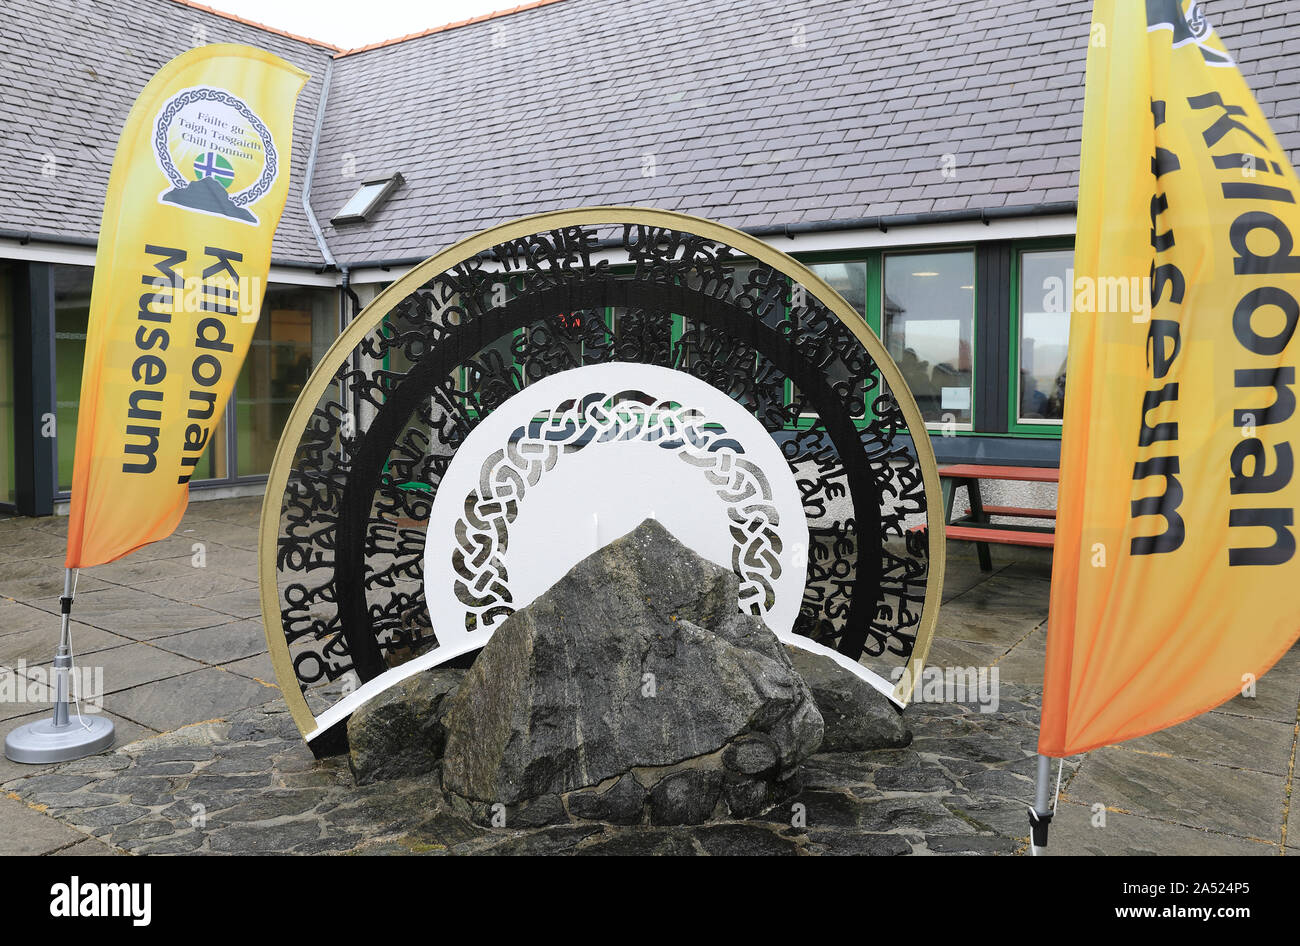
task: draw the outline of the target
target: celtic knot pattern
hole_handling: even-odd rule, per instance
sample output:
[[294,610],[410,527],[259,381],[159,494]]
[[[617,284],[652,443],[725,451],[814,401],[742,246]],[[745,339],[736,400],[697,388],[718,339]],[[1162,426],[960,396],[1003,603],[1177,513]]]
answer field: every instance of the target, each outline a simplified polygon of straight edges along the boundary
[[593,391],[576,404],[559,405],[547,412],[536,434],[521,426],[513,432],[507,445],[484,459],[477,488],[464,499],[465,515],[456,521],[452,559],[456,597],[472,613],[473,628],[494,626],[514,611],[506,568],[509,529],[529,488],[536,486],[562,456],[598,444],[642,442],[672,451],[684,462],[699,469],[726,507],[733,541],[732,567],[741,580],[739,601],[742,611],[764,617],[775,600],[774,580],[780,577],[782,542],[775,527],[781,523],[765,473],[744,457],[739,445],[718,422],[709,420],[697,409],[668,400],[653,399],[639,391],[636,399]]

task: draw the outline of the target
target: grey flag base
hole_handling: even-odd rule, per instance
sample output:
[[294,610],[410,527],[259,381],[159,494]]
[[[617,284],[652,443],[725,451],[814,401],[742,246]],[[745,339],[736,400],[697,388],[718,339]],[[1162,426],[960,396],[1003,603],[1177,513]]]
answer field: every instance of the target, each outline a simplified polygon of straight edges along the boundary
[[114,722],[104,717],[69,714],[69,677],[73,664],[70,636],[70,614],[73,597],[72,569],[66,569],[65,574],[64,594],[61,598],[61,635],[53,666],[55,678],[55,703],[52,717],[23,725],[13,730],[5,739],[4,756],[12,761],[22,763],[51,763],[67,761],[99,752],[114,744]]
[[1031,829],[1031,853],[1036,857],[1047,847],[1049,826],[1054,814],[1054,804],[1049,803],[1050,769],[1050,757],[1040,754],[1037,758],[1036,790],[1034,806],[1028,811]]

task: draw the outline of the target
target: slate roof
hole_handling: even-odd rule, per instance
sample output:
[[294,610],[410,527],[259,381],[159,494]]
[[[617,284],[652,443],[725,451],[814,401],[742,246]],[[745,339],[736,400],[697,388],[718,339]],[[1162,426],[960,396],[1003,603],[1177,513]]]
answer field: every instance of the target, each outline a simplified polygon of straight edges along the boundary
[[325,67],[336,51],[169,0],[5,0],[0,14],[0,229],[66,237],[96,238],[117,139],[134,100],[157,69],[198,41],[246,43],[271,51],[312,75],[296,106],[290,189],[285,212],[273,243],[273,260],[320,262],[321,257],[301,204],[301,192]]
[[[605,203],[645,204],[694,213],[742,226],[1071,201],[1076,197],[1084,64],[1091,4],[1086,0],[1036,4],[1010,0],[562,0],[336,57],[311,201],[335,257],[351,264],[422,257],[492,223],[540,210]],[[314,74],[297,107],[292,193],[276,244],[276,257],[320,262],[298,200],[327,48],[192,9],[172,0],[121,0],[89,9],[73,0],[11,0],[0,44],[0,228],[94,235],[114,138],[131,100],[155,68],[188,45],[195,24],[204,24],[209,39],[247,42],[273,50]],[[1234,54],[1294,164],[1300,153],[1300,79],[1293,65],[1300,48],[1300,0],[1210,1],[1203,6]],[[332,227],[329,220],[364,179],[397,170],[407,181],[369,222]],[[39,176],[40,155],[55,152],[70,170],[52,179]],[[954,178],[942,174],[944,155],[953,155]]]

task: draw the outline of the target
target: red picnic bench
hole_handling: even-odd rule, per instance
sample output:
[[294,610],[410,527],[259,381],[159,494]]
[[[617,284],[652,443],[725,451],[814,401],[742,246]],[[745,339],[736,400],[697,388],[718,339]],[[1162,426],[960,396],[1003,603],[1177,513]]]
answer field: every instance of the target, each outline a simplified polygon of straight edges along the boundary
[[[1056,519],[1056,509],[983,505],[979,484],[981,480],[1005,480],[1026,482],[1059,483],[1059,468],[956,464],[940,468],[946,535],[949,539],[976,542],[981,570],[988,571],[992,568],[988,544],[998,544],[1045,548],[1052,548],[1054,544],[1054,528],[1027,524],[992,524],[992,516],[1031,519]],[[959,486],[966,486],[970,505],[961,518],[954,520],[952,516],[955,492]]]

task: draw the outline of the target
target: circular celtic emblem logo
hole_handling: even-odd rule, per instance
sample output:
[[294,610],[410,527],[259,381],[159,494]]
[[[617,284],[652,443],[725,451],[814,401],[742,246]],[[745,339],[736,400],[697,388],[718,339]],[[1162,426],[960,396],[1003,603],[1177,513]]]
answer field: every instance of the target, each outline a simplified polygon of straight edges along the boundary
[[243,100],[224,90],[212,87],[193,87],[175,94],[164,105],[154,121],[153,144],[156,162],[170,185],[159,196],[159,201],[197,212],[255,224],[259,221],[249,208],[271,189],[279,173],[278,154],[269,128]]

